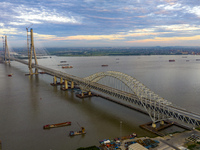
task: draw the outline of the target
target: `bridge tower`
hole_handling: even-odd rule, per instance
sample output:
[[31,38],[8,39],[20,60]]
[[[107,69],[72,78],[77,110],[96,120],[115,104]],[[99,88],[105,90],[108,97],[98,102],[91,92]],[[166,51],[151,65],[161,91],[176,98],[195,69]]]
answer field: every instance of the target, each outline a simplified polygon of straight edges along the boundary
[[[33,29],[31,29],[30,32],[30,38],[31,42],[30,46],[30,50],[29,51],[29,46],[26,47],[28,48],[29,65],[29,73],[30,75],[37,74],[38,74],[38,70],[36,67],[35,72],[34,74],[32,68],[33,68],[32,65],[33,65],[32,62],[33,56],[34,54],[35,65],[38,65],[36,54],[34,44],[33,33]],[[28,39],[27,40],[27,45],[28,45],[29,41],[28,43]],[[28,38],[28,36],[26,37]],[[28,32],[27,33],[28,35]]]
[[7,35],[5,35],[5,37],[6,38],[2,37],[3,41],[3,47],[4,55],[4,59],[5,63],[9,63],[10,65],[10,55],[7,42]]

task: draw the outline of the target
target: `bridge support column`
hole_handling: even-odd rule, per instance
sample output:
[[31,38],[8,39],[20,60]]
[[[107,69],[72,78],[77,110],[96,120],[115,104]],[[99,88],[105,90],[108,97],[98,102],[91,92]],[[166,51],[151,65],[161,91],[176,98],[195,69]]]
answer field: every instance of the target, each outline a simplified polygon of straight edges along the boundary
[[[4,58],[5,63],[9,63],[10,65],[10,55],[7,43],[7,35],[5,35],[5,41],[3,41],[3,49],[5,49],[4,54],[5,55]],[[2,38],[3,38],[3,37],[2,36]]]
[[164,121],[163,120],[159,122],[161,123],[159,124],[164,125]]
[[54,81],[53,84],[56,85],[57,83],[57,77],[55,75],[53,81]]
[[[37,74],[38,74],[38,68],[35,68],[35,72],[34,74],[32,70],[33,66],[31,65],[38,65],[36,54],[34,45],[33,34],[33,30],[31,29],[30,33],[31,31],[31,44],[30,51],[28,50],[29,55],[28,53],[29,59],[29,73],[30,75]],[[35,64],[32,63],[32,56],[33,58],[32,53],[34,54]]]
[[60,81],[61,86],[63,83],[63,78],[61,76]]
[[82,91],[81,96],[84,97],[84,92],[83,93]]
[[155,128],[156,128],[156,124],[154,123],[152,123],[152,127]]
[[71,89],[75,88],[74,87],[74,83],[75,82],[71,81]]
[[68,88],[68,81],[66,80],[64,80],[64,90],[67,90]]
[[88,94],[90,97],[92,95],[91,91],[89,91]]

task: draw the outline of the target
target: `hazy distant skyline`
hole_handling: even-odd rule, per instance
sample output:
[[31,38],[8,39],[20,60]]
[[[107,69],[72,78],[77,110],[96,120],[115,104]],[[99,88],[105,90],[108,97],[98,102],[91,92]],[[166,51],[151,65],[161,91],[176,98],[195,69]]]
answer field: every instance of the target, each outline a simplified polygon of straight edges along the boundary
[[[22,0],[7,0],[0,3],[0,35],[8,35],[8,44],[12,47],[26,47],[26,28],[32,24],[31,28],[33,28],[34,34],[35,46],[40,47],[91,47],[100,46],[104,47],[109,46],[200,46],[200,1],[178,0],[106,0],[47,0],[43,1],[37,0],[28,1]],[[2,41],[0,45],[2,48]]]

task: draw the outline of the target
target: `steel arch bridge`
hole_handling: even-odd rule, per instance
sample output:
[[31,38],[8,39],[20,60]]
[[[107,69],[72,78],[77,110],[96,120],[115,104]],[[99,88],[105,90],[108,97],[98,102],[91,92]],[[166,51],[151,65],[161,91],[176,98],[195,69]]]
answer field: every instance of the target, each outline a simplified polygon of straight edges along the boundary
[[131,93],[124,91],[117,90],[110,87],[110,90],[108,87],[103,89],[101,86],[96,87],[91,85],[91,84],[86,85],[82,88],[86,88],[83,90],[89,91],[92,89],[94,89],[115,97],[122,99],[136,105],[141,106],[147,111],[150,117],[154,123],[158,121],[160,121],[164,120],[168,118],[173,118],[191,124],[195,126],[199,126],[200,124],[199,118],[200,119],[199,115],[185,110],[185,109],[179,107],[173,106],[173,104],[172,103],[156,94],[136,79],[133,77],[123,73],[114,71],[108,71],[106,72],[102,72],[96,73],[85,78],[84,79],[91,82],[96,83],[107,76],[112,77],[118,80],[119,80],[127,86],[131,91]]
[[[30,60],[26,61],[12,57],[10,57],[9,52],[7,45],[7,40],[5,40],[5,56],[0,58],[4,58],[4,62],[10,64],[10,60],[14,60],[29,66],[29,75],[38,74],[38,70],[42,70],[47,74],[54,76],[54,84],[57,84],[56,77],[60,78],[60,85],[63,85],[63,79],[64,83],[65,89],[68,89],[68,82],[71,82],[71,88],[74,88],[74,84],[77,84],[83,91],[90,92],[91,90],[95,90],[112,96],[126,101],[132,104],[136,105],[141,106],[147,111],[153,122],[161,121],[167,118],[173,118],[185,122],[194,126],[200,126],[200,115],[186,110],[182,108],[174,106],[172,103],[156,94],[134,78],[130,76],[120,72],[110,71],[97,73],[85,78],[82,78],[71,75],[54,69],[48,68],[44,66],[38,65],[37,60],[36,54],[33,41],[33,33],[31,28],[31,45],[30,49],[28,48],[28,59]],[[99,83],[97,82],[106,77],[111,77],[116,79],[120,81],[126,85],[130,90],[129,92],[121,90],[105,85]],[[34,56],[35,62],[36,63],[32,63],[32,52]],[[35,68],[35,72],[32,71],[33,68]],[[29,46],[27,41],[27,48]]]

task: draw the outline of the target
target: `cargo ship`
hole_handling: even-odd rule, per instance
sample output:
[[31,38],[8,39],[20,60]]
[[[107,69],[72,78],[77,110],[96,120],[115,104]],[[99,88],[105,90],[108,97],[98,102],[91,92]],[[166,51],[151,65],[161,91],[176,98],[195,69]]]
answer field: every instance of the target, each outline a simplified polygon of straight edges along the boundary
[[103,67],[107,67],[109,65],[100,65]]
[[58,66],[66,66],[70,64],[68,64],[58,64]]
[[8,74],[8,77],[12,77],[13,74]]
[[69,65],[65,66],[62,66],[63,69],[68,68],[73,68],[73,66],[67,66]]
[[60,63],[66,63],[68,61],[60,61]]
[[169,60],[169,62],[175,62],[174,58],[173,60]]
[[84,127],[81,127],[81,131],[76,131],[78,132],[74,131],[70,131],[69,136],[83,135],[86,134],[85,129]]
[[71,125],[71,122],[63,122],[65,123],[52,124],[50,124],[43,126],[43,129],[47,129],[59,127],[67,126]]

